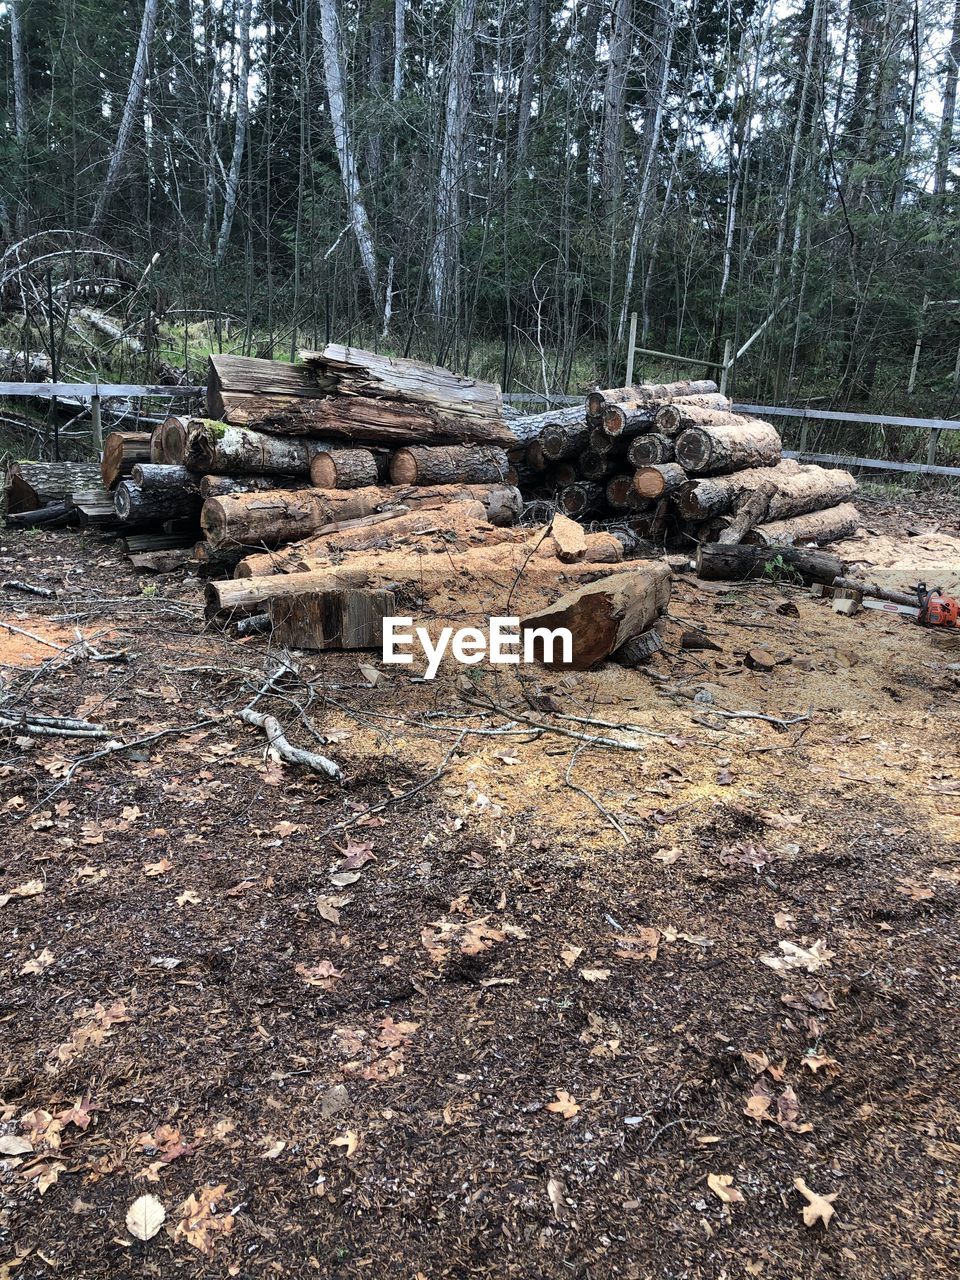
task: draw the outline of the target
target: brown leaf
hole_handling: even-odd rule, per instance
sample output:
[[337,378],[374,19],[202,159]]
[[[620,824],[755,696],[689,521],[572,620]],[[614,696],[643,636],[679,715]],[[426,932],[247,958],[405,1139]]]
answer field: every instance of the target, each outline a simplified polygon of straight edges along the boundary
[[579,975],[586,981],[591,983],[608,981],[612,970],[604,968],[582,968]]
[[345,1134],[338,1137],[331,1141],[330,1145],[337,1147],[342,1147],[347,1158],[351,1158],[357,1149],[360,1141],[358,1133],[352,1130],[348,1130]]
[[833,1202],[838,1198],[839,1193],[833,1193],[822,1195],[816,1193],[809,1188],[802,1177],[796,1177],[793,1184],[795,1189],[808,1201],[802,1212],[804,1224],[809,1227],[816,1225],[818,1221],[822,1220],[825,1230],[834,1214]]
[[567,968],[572,968],[582,953],[585,948],[569,944],[560,950],[560,957]]
[[556,1100],[546,1104],[545,1110],[561,1115],[565,1119],[572,1119],[582,1110],[576,1100],[565,1090],[557,1090]]
[[184,1201],[179,1210],[181,1218],[174,1232],[174,1240],[183,1239],[206,1256],[212,1256],[217,1238],[232,1233],[235,1221],[234,1216],[227,1212],[217,1213],[218,1203],[226,1197],[226,1184],[221,1184],[214,1187],[206,1186],[193,1193]]
[[54,956],[47,947],[44,947],[41,952],[26,962],[20,969],[20,974],[24,976],[38,974],[42,973],[54,963]]
[[166,1217],[166,1212],[162,1203],[153,1195],[145,1194],[131,1204],[126,1215],[125,1224],[129,1233],[137,1239],[145,1242],[153,1238],[160,1230]]
[[742,1193],[733,1186],[733,1175],[709,1173],[707,1177],[707,1184],[711,1191],[725,1204],[743,1203],[745,1199]]
[[163,875],[172,869],[174,865],[172,861],[167,857],[163,857],[158,862],[145,864],[143,868],[145,875],[152,877]]

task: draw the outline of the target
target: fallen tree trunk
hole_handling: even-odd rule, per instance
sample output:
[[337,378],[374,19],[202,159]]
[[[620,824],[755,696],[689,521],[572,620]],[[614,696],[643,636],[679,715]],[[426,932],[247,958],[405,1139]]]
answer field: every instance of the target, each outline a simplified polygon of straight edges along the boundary
[[779,434],[772,425],[757,419],[744,418],[714,425],[691,426],[682,431],[675,442],[676,460],[691,474],[720,474],[751,467],[766,466],[776,463],[781,460],[782,444]]
[[802,467],[795,459],[783,459],[776,467],[748,469],[728,475],[698,478],[692,482],[690,487],[675,496],[674,501],[682,517],[692,521],[700,521],[726,514],[748,493],[761,484],[771,481],[780,490],[790,478],[800,473]]
[[522,500],[517,490],[509,486],[477,485],[472,486],[406,487],[370,487],[352,490],[306,489],[230,495],[205,500],[201,515],[201,524],[208,541],[215,545],[231,544],[268,546],[303,538],[336,521],[364,517],[392,506],[419,508],[452,502],[477,501],[483,503],[490,524],[513,524],[522,511]]
[[114,505],[117,518],[123,523],[140,524],[158,523],[174,518],[196,515],[200,509],[200,500],[198,491],[191,492],[160,490],[145,492],[130,479],[120,481],[114,491]]
[[675,455],[674,442],[669,436],[657,433],[648,433],[634,437],[626,454],[631,465],[637,468],[674,461]]
[[188,432],[185,462],[190,469],[200,472],[234,474],[259,473],[309,477],[311,455],[326,446],[317,442],[266,435],[206,419],[191,419]]
[[830,508],[758,526],[750,535],[750,540],[763,545],[815,543],[825,545],[854,535],[861,524],[860,514],[854,504],[846,503]]
[[[520,620],[521,632],[534,635],[534,654],[537,660],[552,668],[584,670],[603,660],[633,637],[645,631],[665,612],[670,600],[671,575],[667,564],[654,562],[635,569],[617,573],[565,595],[550,607]],[[549,645],[539,632],[555,632],[559,627],[570,631],[572,646],[565,661],[561,644]]]
[[719,536],[718,543],[724,545],[739,544],[751,530],[765,518],[772,497],[776,491],[775,486],[772,482],[768,481],[758,486],[749,493],[738,508],[732,520]]
[[76,490],[82,490],[101,484],[100,468],[97,463],[83,463],[13,462],[6,468],[4,484],[4,498],[7,514],[26,513],[66,499]]
[[191,420],[188,416],[176,415],[168,415],[154,430],[151,436],[150,462],[161,464],[183,464],[186,454],[188,426]]
[[5,519],[6,526],[14,528],[39,528],[45,526],[53,527],[70,523],[74,519],[75,509],[66,499],[21,511],[8,513]]
[[390,460],[390,482],[395,485],[419,485],[478,484],[503,482],[509,465],[506,453],[496,446],[438,446],[434,447],[408,447],[397,450]]
[[683,468],[675,463],[666,463],[638,468],[633,477],[634,489],[640,497],[647,499],[656,499],[669,496],[681,490],[690,483],[689,477]]
[[101,458],[100,469],[102,482],[106,488],[111,489],[124,477],[129,476],[136,463],[149,461],[151,454],[151,433],[131,432],[111,432],[106,437]]
[[762,546],[740,544],[732,545],[705,543],[698,548],[696,560],[696,573],[705,580],[721,580],[742,581],[769,578],[777,572],[775,562],[778,558],[808,584],[812,582],[831,584],[836,577],[844,573],[844,562],[837,557],[818,551],[782,544]]
[[181,465],[144,463],[138,463],[133,466],[130,477],[134,485],[138,486],[144,493],[166,493],[190,495],[194,506],[198,505],[197,500],[201,497],[200,476]]
[[388,453],[362,449],[335,448],[318,450],[310,459],[310,482],[319,488],[338,488],[342,489],[364,487],[389,482],[389,457]]
[[303,487],[303,477],[280,476],[275,474],[249,475],[239,477],[205,474],[199,477],[200,494],[203,498],[224,496],[229,494],[288,489],[298,489]]
[[382,589],[342,588],[333,590],[313,591],[274,598],[269,602],[268,613],[272,623],[274,640],[283,646],[315,650],[344,649],[379,649],[382,644],[384,618],[395,614],[397,609],[395,592]]

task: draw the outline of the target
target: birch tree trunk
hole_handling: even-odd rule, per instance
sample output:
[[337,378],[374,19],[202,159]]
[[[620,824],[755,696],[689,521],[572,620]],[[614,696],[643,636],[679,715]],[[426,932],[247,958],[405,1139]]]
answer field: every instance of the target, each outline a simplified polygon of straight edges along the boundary
[[145,0],[144,9],[133,71],[117,137],[109,162],[106,176],[100,191],[88,229],[89,234],[96,234],[100,228],[119,184],[130,143],[143,100],[149,60],[149,53],[155,29],[158,9],[158,0]]
[[934,183],[934,194],[941,195],[945,193],[949,171],[949,164],[957,97],[958,75],[960,68],[960,0],[956,0],[954,12],[951,43],[946,53],[946,67],[944,85],[942,117],[938,139]]
[[395,0],[394,11],[394,55],[392,97],[395,103],[402,97],[404,79],[405,26],[406,0]]
[[613,209],[619,197],[622,173],[622,154],[624,107],[632,30],[632,0],[614,0],[611,16],[611,26],[609,40],[609,56],[605,81],[601,147],[603,192],[608,209]]
[[351,224],[358,247],[365,275],[376,306],[380,309],[381,303],[375,247],[370,222],[360,189],[356,163],[347,116],[337,0],[320,0],[321,28],[325,82],[337,153]]
[[228,246],[236,208],[249,116],[248,88],[250,64],[250,33],[252,0],[242,0],[239,37],[239,63],[237,75],[235,137],[227,183],[221,225],[216,248],[216,265],[222,264]]
[[[28,85],[26,51],[20,12],[20,0],[10,0],[9,6],[13,68],[15,123],[17,144],[22,163],[26,163],[29,121],[28,114]],[[17,202],[16,223],[18,235],[26,235],[29,213],[29,185]]]
[[444,134],[435,209],[435,225],[430,268],[433,307],[435,318],[439,321],[449,308],[451,296],[456,293],[460,198],[464,170],[463,159],[466,126],[470,110],[470,80],[474,59],[474,42],[475,0],[456,0],[450,49]]

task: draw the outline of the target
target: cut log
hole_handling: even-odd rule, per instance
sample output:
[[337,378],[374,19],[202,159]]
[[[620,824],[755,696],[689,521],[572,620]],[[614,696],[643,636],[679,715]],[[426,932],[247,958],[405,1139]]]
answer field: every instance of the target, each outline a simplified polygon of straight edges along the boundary
[[607,453],[598,453],[591,449],[587,449],[581,456],[579,462],[579,470],[582,477],[587,480],[599,481],[605,479],[616,466],[616,460]]
[[572,517],[579,517],[602,509],[604,494],[603,485],[584,481],[567,485],[559,490],[557,498],[558,506],[563,513]]
[[643,506],[644,501],[634,488],[634,473],[614,475],[607,483],[605,489],[606,500],[611,507],[619,511],[634,510]]
[[173,548],[135,553],[127,557],[133,569],[139,572],[164,573],[170,573],[186,567],[190,561],[192,553],[190,548]]
[[36,508],[14,513],[8,513],[4,523],[10,528],[30,528],[55,527],[71,523],[78,514],[68,498],[57,502],[48,503]]
[[438,484],[478,484],[503,482],[509,465],[506,453],[496,446],[449,446],[445,447],[409,447],[397,450],[390,460],[390,482],[395,485]]
[[278,489],[298,489],[303,487],[303,477],[280,476],[275,474],[249,475],[239,477],[205,474],[199,477],[200,494],[203,498],[224,496],[230,494],[268,491]]
[[555,545],[557,558],[566,562],[572,561],[582,558],[586,550],[586,535],[582,525],[558,512],[550,523],[550,534]]
[[192,543],[190,539],[178,534],[139,533],[141,534],[127,534],[122,540],[122,547],[127,554],[138,554],[150,551],[190,548]]
[[640,468],[635,472],[633,480],[634,489],[640,497],[647,499],[657,499],[671,495],[681,490],[691,482],[684,468],[674,463],[665,463]]
[[644,664],[657,653],[662,651],[664,647],[663,639],[657,627],[653,626],[648,630],[630,639],[618,649],[611,654],[611,661],[628,668],[635,668]]
[[191,558],[200,574],[206,576],[212,573],[234,573],[243,555],[241,548],[234,548],[214,547],[204,539],[195,543],[191,550]]
[[130,477],[133,483],[146,493],[182,493],[191,497],[196,505],[201,495],[199,476],[182,465],[143,463],[138,463],[133,466]]
[[655,420],[655,405],[635,407],[613,404],[607,404],[604,408],[599,427],[594,429],[613,440],[628,438],[640,433],[649,431]]
[[310,482],[318,487],[343,489],[364,487],[389,482],[389,454],[365,449],[336,448],[319,450],[310,459]]
[[5,472],[4,493],[5,508],[8,514],[23,513],[36,510],[48,505],[62,502],[76,491],[101,485],[100,469],[97,463],[11,462]]
[[582,411],[579,420],[569,424],[552,423],[541,431],[539,441],[544,458],[549,462],[556,462],[577,457],[589,446],[590,430],[583,421]]
[[210,355],[207,371],[206,408],[208,418],[221,419],[224,410],[223,391],[244,394],[309,398],[323,397],[335,389],[335,379],[323,376],[315,367],[266,359],[228,355]]
[[753,528],[765,519],[772,496],[777,492],[773,482],[767,481],[758,486],[747,495],[737,509],[732,520],[719,536],[718,544],[729,545],[740,543]]
[[576,483],[579,477],[579,468],[575,463],[567,461],[558,463],[554,466],[550,467],[545,474],[544,479],[548,487],[554,491]]
[[149,462],[151,453],[151,433],[131,432],[112,432],[105,438],[100,467],[102,484],[109,489],[114,488],[119,481],[130,474],[134,465],[139,462]]
[[545,470],[547,465],[547,460],[543,450],[542,445],[538,438],[530,441],[527,447],[526,458],[527,465],[535,472],[541,472]]
[[176,415],[169,415],[155,428],[151,438],[150,461],[159,464],[183,464],[186,456],[188,427],[191,420],[188,416]]
[[750,492],[762,483],[773,482],[779,492],[790,478],[799,474],[803,469],[795,459],[783,459],[776,467],[746,469],[732,474],[696,479],[689,488],[676,495],[674,501],[682,517],[688,520],[697,521],[714,518],[729,512]]
[[835,578],[844,573],[844,562],[837,557],[823,552],[783,544],[762,546],[740,544],[732,545],[705,543],[698,548],[696,560],[696,572],[702,579],[740,581],[770,578],[772,565],[778,557],[807,583],[815,582],[832,584]]
[[262,434],[207,419],[190,419],[185,462],[190,469],[198,472],[224,474],[276,474],[309,477],[311,455],[325,447],[322,443]]
[[854,535],[861,524],[860,514],[854,504],[846,503],[834,507],[787,519],[770,522],[754,529],[749,536],[750,541],[767,546],[786,544],[800,545],[814,543],[822,546]]
[[507,486],[477,485],[472,486],[406,487],[370,487],[352,490],[307,489],[230,495],[205,500],[201,515],[201,524],[208,541],[215,545],[276,545],[308,536],[324,526],[340,520],[359,518],[388,508],[402,505],[414,508],[443,505],[448,502],[481,501],[491,524],[506,525],[513,524],[522,512],[522,500],[517,490]]
[[857,482],[850,473],[842,469],[829,469],[813,465],[801,466],[797,473],[775,482],[776,491],[771,499],[767,517],[768,521],[781,520],[836,506],[847,501],[856,493]]
[[657,433],[646,433],[635,437],[631,442],[627,455],[628,461],[636,468],[672,462],[675,457],[674,442],[669,436]]
[[691,474],[716,474],[727,473],[750,467],[768,466],[780,462],[782,449],[781,439],[775,427],[758,419],[742,418],[715,425],[692,426],[684,429],[676,439],[676,460]]
[[130,479],[120,481],[114,491],[114,506],[117,519],[124,523],[135,524],[159,523],[176,517],[196,515],[200,510],[200,500],[198,492],[189,492],[160,490],[145,492]]
[[[583,551],[580,555],[572,556],[561,552],[561,548],[553,536],[546,537],[537,547],[535,553],[537,557],[557,560],[564,564],[610,564],[622,562],[624,555],[623,543],[613,534],[601,531],[585,534]],[[554,517],[554,523],[558,520],[567,518],[558,513]],[[575,522],[567,521],[579,528],[583,528]]]
[[[552,668],[584,670],[603,660],[633,637],[645,631],[665,612],[670,600],[671,574],[667,564],[652,562],[641,567],[618,573],[580,588],[562,597],[552,607],[521,619],[521,632],[534,634],[534,654],[537,660]],[[572,645],[568,660],[563,660],[563,647],[558,643],[549,646],[540,632],[553,632],[563,627],[571,633]]]
[[627,387],[591,391],[587,397],[586,412],[592,418],[598,420],[602,417],[605,404],[622,404],[637,407],[641,404],[659,400],[671,400],[679,396],[690,396],[718,393],[718,386],[713,380],[686,380],[662,384],[643,384]]
[[397,613],[396,595],[393,591],[344,588],[330,591],[308,592],[271,600],[268,611],[273,627],[273,639],[285,647],[316,650],[381,648],[384,618]]
[[509,427],[518,440],[532,442],[545,428],[555,425],[563,427],[572,426],[582,426],[584,422],[584,412],[582,406],[574,406],[567,408],[553,409],[534,415],[518,415],[509,419]]

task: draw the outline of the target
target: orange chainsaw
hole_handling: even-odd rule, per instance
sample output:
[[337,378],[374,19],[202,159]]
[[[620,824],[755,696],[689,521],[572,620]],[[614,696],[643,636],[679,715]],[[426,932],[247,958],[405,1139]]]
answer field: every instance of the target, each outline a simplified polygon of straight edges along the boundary
[[940,588],[929,590],[924,582],[916,585],[918,605],[917,620],[921,625],[935,627],[960,628],[960,601],[955,597],[944,594]]

